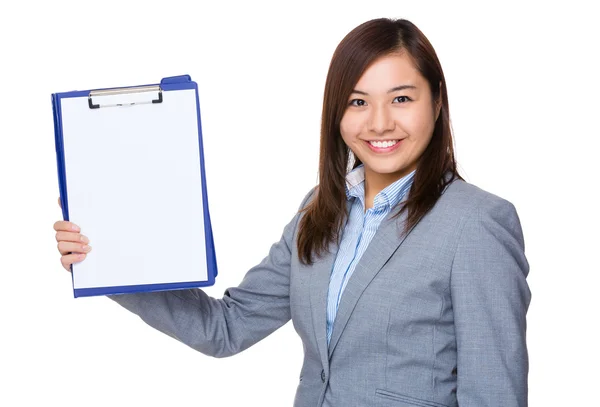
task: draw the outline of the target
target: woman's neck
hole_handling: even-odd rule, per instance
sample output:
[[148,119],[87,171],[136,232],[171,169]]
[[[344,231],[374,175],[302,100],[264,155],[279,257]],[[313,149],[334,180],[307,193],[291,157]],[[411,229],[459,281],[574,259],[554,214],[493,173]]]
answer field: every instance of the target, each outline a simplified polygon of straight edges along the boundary
[[388,186],[407,175],[411,172],[410,171],[406,171],[384,174],[376,173],[365,168],[365,211],[368,209],[373,207],[375,197],[384,189]]

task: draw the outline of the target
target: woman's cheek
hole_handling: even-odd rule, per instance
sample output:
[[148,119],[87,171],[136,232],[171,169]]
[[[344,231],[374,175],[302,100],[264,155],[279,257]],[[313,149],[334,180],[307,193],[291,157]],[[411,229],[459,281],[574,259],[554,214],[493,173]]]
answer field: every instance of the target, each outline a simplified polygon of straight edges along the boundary
[[421,115],[417,114],[404,117],[402,121],[401,120],[401,125],[405,133],[409,135],[412,139],[419,138],[426,138],[433,128],[431,121]]
[[360,122],[361,121],[354,117],[344,117],[340,125],[341,131],[345,139],[349,139],[356,138],[360,133],[362,127]]

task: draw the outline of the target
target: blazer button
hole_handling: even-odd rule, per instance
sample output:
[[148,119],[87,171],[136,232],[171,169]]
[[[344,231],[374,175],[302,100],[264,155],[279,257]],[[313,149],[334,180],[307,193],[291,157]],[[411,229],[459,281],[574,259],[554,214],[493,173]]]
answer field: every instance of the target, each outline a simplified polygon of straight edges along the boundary
[[326,379],[326,378],[324,370],[324,368],[321,372],[321,379],[324,384]]

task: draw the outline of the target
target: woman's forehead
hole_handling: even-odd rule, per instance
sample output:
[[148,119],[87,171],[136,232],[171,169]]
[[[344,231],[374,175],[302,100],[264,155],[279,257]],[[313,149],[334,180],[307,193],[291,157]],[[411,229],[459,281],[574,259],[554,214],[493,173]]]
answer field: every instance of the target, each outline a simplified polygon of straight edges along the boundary
[[395,87],[405,85],[411,85],[419,88],[425,80],[416,68],[412,59],[405,53],[400,54],[395,54],[384,56],[379,58],[369,65],[356,84],[355,88],[368,93],[367,87],[379,91],[383,90],[386,92]]

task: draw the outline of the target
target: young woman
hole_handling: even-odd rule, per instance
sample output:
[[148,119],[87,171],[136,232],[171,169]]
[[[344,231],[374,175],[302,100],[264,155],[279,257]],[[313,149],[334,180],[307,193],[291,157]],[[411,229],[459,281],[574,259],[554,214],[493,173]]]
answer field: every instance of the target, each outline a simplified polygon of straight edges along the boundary
[[[221,299],[212,298],[199,289],[116,295],[110,297],[152,326],[207,355],[225,357],[240,353],[291,320],[304,345],[304,360],[294,406],[416,406],[507,407],[527,405],[528,354],[526,344],[526,315],[531,296],[526,279],[529,270],[519,218],[512,203],[464,181],[457,171],[449,119],[448,98],[443,72],[433,47],[419,29],[407,20],[375,19],[358,26],[343,39],[333,55],[325,86],[320,149],[319,184],[307,194],[300,208],[262,262],[249,270],[238,287],[229,288]],[[88,239],[70,222],[58,221],[55,226],[64,268],[86,257]]]

